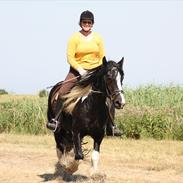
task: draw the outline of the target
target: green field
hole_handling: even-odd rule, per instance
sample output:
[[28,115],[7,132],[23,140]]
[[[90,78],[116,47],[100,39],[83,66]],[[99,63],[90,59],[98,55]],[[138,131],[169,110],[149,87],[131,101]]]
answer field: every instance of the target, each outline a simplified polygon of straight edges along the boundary
[[[142,86],[134,89],[125,88],[126,105],[123,110],[116,110],[116,118],[115,120],[119,128],[123,130],[124,133],[123,138],[128,138],[143,139],[150,138],[159,139],[164,139],[183,140],[183,87],[179,85],[180,86],[163,86],[150,85],[146,86]],[[50,133],[45,127],[46,121],[47,99],[46,97],[19,95],[21,96],[13,95],[0,95],[0,132],[8,133],[29,134],[45,134]]]

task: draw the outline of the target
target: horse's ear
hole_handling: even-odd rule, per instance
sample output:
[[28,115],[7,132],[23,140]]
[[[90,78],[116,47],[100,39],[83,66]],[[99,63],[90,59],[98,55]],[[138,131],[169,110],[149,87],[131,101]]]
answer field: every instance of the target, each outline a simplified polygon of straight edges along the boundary
[[121,66],[119,67],[123,69],[123,67],[124,57],[122,57],[122,58],[118,63],[118,65]]
[[106,57],[104,56],[102,61],[104,66],[105,64],[106,66],[107,62]]

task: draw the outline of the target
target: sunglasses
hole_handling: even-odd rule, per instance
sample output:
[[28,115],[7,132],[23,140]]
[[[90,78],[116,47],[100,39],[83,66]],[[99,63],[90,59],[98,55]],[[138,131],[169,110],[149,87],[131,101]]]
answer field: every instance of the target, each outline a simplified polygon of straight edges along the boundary
[[91,25],[92,23],[92,21],[87,21],[83,20],[82,22],[83,24],[87,24]]

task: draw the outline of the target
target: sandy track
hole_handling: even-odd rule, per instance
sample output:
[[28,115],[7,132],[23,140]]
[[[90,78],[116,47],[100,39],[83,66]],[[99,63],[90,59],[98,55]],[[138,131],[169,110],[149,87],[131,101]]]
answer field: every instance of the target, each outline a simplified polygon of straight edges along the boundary
[[[90,177],[90,156],[80,163],[79,170],[67,181],[63,181],[61,176],[54,177],[55,167],[57,160],[55,150],[54,141],[51,136],[47,136],[41,137],[8,135],[2,134],[0,137],[0,183],[37,183],[42,182],[51,183],[74,182],[81,182],[92,183],[92,182],[119,183],[183,183],[183,142],[161,141],[135,141],[115,139],[105,139],[101,148],[100,171],[99,175],[94,177]],[[89,139],[88,149],[91,147],[91,143]]]

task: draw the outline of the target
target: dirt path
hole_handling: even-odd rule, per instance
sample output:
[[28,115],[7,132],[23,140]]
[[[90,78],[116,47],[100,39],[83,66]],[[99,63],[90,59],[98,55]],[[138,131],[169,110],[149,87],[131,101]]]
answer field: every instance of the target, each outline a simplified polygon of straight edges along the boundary
[[[54,177],[55,167],[57,160],[53,137],[49,136],[38,137],[32,136],[21,136],[0,134],[0,183],[35,183],[44,182],[51,183],[74,182],[82,182],[93,183],[93,182],[118,183],[183,183],[183,142],[161,141],[135,141],[115,139],[105,139],[101,148],[100,171],[100,176],[90,177],[90,156],[80,163],[79,169],[72,177],[70,181],[63,181],[62,177]],[[91,147],[91,143],[90,141],[87,148]]]

